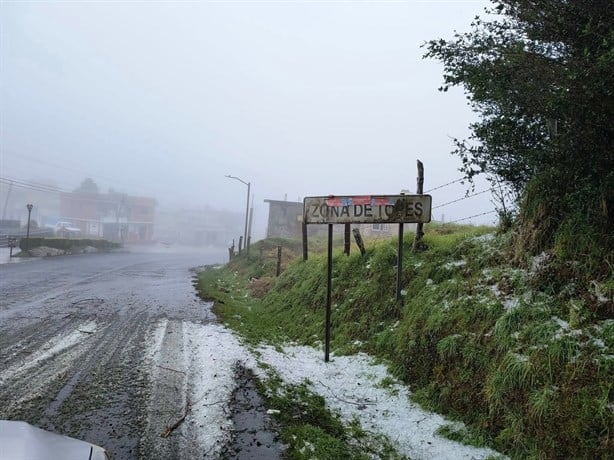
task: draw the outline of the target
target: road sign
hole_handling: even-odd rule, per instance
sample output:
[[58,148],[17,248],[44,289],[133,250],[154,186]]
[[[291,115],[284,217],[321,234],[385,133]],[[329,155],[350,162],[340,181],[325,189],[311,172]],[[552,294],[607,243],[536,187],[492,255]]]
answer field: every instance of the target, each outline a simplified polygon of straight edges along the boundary
[[304,202],[304,223],[309,224],[373,223],[428,223],[431,219],[431,207],[432,199],[430,195],[402,195],[335,196],[317,197],[305,197]]

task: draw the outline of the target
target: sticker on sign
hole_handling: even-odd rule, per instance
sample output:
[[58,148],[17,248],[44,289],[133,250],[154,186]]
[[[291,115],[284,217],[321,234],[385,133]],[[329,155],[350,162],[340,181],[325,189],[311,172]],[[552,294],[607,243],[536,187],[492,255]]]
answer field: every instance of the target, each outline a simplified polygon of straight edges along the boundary
[[430,195],[367,195],[365,196],[332,196],[310,197],[304,198],[304,204],[303,219],[306,224],[364,223],[428,223],[431,219],[431,207],[432,199]]

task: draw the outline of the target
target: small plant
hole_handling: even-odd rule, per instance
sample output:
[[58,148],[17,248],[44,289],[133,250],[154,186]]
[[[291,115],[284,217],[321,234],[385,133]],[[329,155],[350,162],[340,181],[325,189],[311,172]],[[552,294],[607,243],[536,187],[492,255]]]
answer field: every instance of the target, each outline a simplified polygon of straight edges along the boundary
[[293,459],[309,459],[313,458],[340,459],[350,458],[357,459],[383,458],[398,459],[404,458],[398,455],[387,438],[369,433],[362,428],[358,420],[354,419],[345,425],[338,414],[332,412],[327,408],[323,397],[310,390],[310,382],[306,381],[299,384],[284,384],[278,375],[270,370],[269,378],[258,383],[260,391],[264,396],[268,406],[274,409],[273,413],[281,427],[281,437],[286,446],[285,457]]

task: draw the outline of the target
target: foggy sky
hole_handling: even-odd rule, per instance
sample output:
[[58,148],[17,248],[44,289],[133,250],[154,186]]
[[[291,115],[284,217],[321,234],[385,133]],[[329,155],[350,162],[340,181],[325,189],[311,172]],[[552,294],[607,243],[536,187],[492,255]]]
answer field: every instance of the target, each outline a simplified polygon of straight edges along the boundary
[[[156,197],[161,205],[212,206],[244,212],[246,187],[223,176],[229,173],[251,182],[255,198],[255,234],[264,232],[267,207],[263,199],[297,200],[309,195],[398,193],[403,189],[415,190],[416,158],[425,162],[425,190],[459,178],[460,159],[451,155],[453,137],[466,137],[473,115],[461,90],[439,93],[443,67],[433,60],[423,60],[420,45],[429,39],[452,36],[454,30],[465,31],[476,14],[482,14],[486,1],[330,2],[222,1],[218,2],[0,2],[0,176],[29,181],[47,177],[62,189],[74,190],[85,177],[92,177],[104,192],[110,187],[122,192]],[[456,219],[494,209],[487,194],[433,212],[433,218]],[[466,188],[459,184],[433,193],[433,206],[462,196]],[[493,214],[472,221],[493,222]]]

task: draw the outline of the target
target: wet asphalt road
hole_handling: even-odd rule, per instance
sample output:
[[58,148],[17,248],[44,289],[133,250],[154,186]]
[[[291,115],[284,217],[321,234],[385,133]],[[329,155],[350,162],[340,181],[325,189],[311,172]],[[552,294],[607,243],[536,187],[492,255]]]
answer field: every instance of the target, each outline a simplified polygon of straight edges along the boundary
[[[210,458],[197,438],[182,428],[165,438],[159,435],[185,414],[188,369],[164,366],[186,343],[184,330],[188,324],[207,324],[216,322],[209,305],[198,298],[192,283],[194,272],[191,268],[223,261],[224,253],[189,251],[177,254],[165,249],[156,251],[54,257],[0,265],[0,418],[27,421],[42,428],[88,441],[105,447],[115,459],[148,458]],[[217,452],[233,450],[226,444],[215,448]],[[152,337],[158,334],[157,348],[152,353]]]

